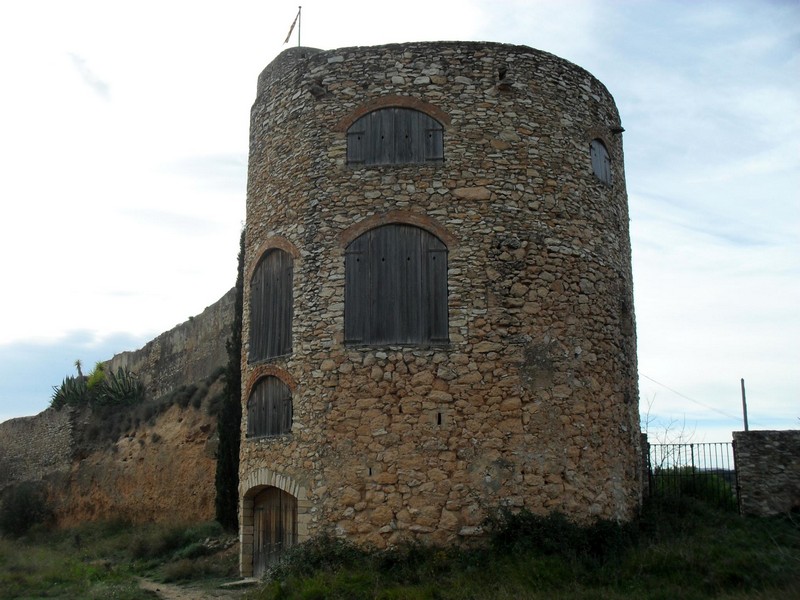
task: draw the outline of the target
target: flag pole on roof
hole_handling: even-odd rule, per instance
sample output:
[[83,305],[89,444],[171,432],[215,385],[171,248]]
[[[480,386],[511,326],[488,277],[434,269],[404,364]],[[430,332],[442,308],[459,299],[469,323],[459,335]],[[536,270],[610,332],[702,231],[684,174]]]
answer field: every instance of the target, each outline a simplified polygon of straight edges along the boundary
[[301,16],[302,6],[299,6],[297,14],[291,25],[288,33],[284,42],[282,43],[286,44],[289,42],[290,38],[295,27],[297,24],[298,34],[298,47],[300,47],[300,34]]

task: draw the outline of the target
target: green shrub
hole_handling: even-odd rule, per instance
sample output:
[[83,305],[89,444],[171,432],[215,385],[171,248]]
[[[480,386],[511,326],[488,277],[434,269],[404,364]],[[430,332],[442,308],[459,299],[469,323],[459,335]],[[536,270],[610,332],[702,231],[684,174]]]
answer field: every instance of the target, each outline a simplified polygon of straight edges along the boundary
[[65,406],[79,407],[88,405],[95,409],[103,409],[115,406],[139,404],[145,400],[145,391],[144,386],[133,373],[121,367],[116,372],[106,374],[104,364],[99,362],[93,371],[88,377],[66,377],[59,387],[53,387],[54,392],[51,398],[51,407],[59,410]]
[[38,482],[23,482],[5,490],[0,509],[0,531],[8,535],[18,537],[24,534],[34,525],[45,523],[51,518],[52,514],[47,502],[46,493],[42,484]]
[[98,361],[95,366],[94,370],[91,372],[86,381],[86,385],[89,391],[92,391],[102,385],[105,380],[105,367],[104,362]]
[[525,509],[515,513],[504,507],[490,516],[485,523],[490,531],[492,547],[500,552],[509,553],[528,551],[547,556],[557,556],[567,559],[588,562],[604,562],[610,559],[617,559],[638,542],[634,525],[607,520],[598,520],[586,526],[575,523],[559,512],[552,512],[545,515],[537,515]]
[[85,378],[81,376],[77,377],[70,376],[65,378],[59,388],[54,386],[50,406],[60,411],[64,406],[81,406],[89,403],[89,391],[87,387]]
[[108,405],[131,405],[141,403],[145,398],[145,390],[144,386],[135,375],[126,369],[119,367],[116,373],[109,373],[99,391],[98,398],[98,403]]
[[280,563],[273,567],[272,576],[277,579],[300,575],[310,575],[316,571],[335,570],[345,567],[349,567],[365,562],[369,556],[369,552],[344,539],[338,538],[326,532],[288,550]]
[[163,570],[163,578],[165,582],[189,581],[190,580],[200,578],[206,575],[208,571],[208,567],[205,563],[188,559],[183,559],[176,562],[170,563],[165,566]]
[[200,523],[187,528],[185,534],[187,539],[193,541],[197,541],[222,535],[224,531],[223,527],[216,521],[208,521],[210,522]]
[[694,467],[685,467],[656,468],[653,473],[653,484],[652,495],[662,497],[687,497],[703,501],[714,507],[733,510],[737,509],[738,505],[732,485],[720,474],[709,471],[700,470]]
[[241,230],[234,303],[234,317],[231,327],[231,334],[226,343],[228,359],[224,372],[224,389],[222,395],[214,398],[208,405],[209,414],[217,414],[217,433],[218,437],[217,460],[215,476],[215,518],[229,530],[235,530],[238,526],[238,503],[240,432],[242,416],[241,411],[241,395],[242,391],[241,374],[242,332],[245,230]]

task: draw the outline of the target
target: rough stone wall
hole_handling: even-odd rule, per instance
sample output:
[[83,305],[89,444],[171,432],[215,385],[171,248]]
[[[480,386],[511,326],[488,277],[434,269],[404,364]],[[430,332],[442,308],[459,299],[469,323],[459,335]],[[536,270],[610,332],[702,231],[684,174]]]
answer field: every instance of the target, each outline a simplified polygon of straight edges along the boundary
[[[627,202],[619,115],[607,89],[588,72],[552,55],[522,46],[457,42],[408,44],[323,51],[300,47],[285,51],[261,73],[251,119],[245,262],[247,280],[267,247],[280,247],[295,255],[292,355],[249,365],[249,285],[244,288],[243,414],[251,387],[266,373],[281,377],[293,391],[294,418],[291,435],[247,440],[242,425],[241,472],[243,574],[252,540],[252,494],[247,481],[274,482],[299,497],[300,538],[330,527],[352,539],[382,546],[409,537],[443,543],[478,534],[487,511],[504,504],[543,512],[558,509],[576,518],[631,518],[640,502],[641,482],[637,374]],[[359,232],[391,221],[416,224],[436,233],[448,245],[449,345],[354,347],[343,344],[344,248]],[[408,106],[431,114],[444,124],[444,164],[355,167],[346,165],[346,126],[359,116],[379,106]],[[591,171],[589,144],[600,137],[611,155],[613,185],[602,184]]]
[[0,489],[10,483],[18,481],[39,480],[53,473],[68,469],[71,461],[72,439],[72,431],[71,414],[69,410],[57,411],[53,409],[47,409],[36,416],[17,418],[0,423]]
[[231,289],[219,300],[194,317],[155,338],[139,350],[124,352],[113,357],[109,362],[109,368],[115,372],[120,367],[126,368],[140,377],[151,397],[159,397],[180,386],[203,380],[217,368],[227,363],[226,341],[229,337],[234,308],[235,290]]
[[790,431],[763,431],[733,432],[734,453],[739,491],[740,509],[742,514],[764,516],[774,515],[800,509],[800,430]]
[[[49,477],[50,500],[58,526],[68,527],[89,521],[123,519],[133,522],[200,522],[215,519],[216,420],[200,408],[174,406],[150,423],[144,423],[105,448],[100,449],[69,465],[68,470]],[[217,394],[221,389],[214,389],[209,395]]]
[[[56,517],[61,525],[72,525],[82,521],[122,517],[135,521],[209,520],[214,517],[216,419],[190,406],[183,410],[174,407],[150,424],[144,422],[114,444],[73,461],[76,448],[76,434],[87,425],[87,416],[64,410],[48,409],[35,416],[13,419],[0,423],[0,489],[14,482],[48,480]],[[117,355],[108,362],[108,368],[127,367],[143,380],[151,397],[158,397],[181,386],[203,381],[228,361],[226,345],[233,319],[235,290],[231,290],[199,315],[162,334],[138,350]],[[220,392],[220,383],[209,390],[209,398]]]

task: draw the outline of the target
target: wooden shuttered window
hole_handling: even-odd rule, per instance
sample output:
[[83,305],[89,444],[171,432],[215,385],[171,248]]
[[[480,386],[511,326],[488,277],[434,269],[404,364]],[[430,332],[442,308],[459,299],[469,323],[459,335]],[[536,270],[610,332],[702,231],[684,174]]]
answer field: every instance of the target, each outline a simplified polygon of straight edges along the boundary
[[353,241],[346,249],[345,262],[345,343],[368,345],[446,343],[448,339],[447,248],[439,238],[425,230],[414,226],[398,224],[379,227],[366,232]]
[[423,112],[406,108],[391,107],[373,111],[361,117],[347,131],[347,156],[348,164],[407,164],[443,161],[443,128],[440,123]]
[[291,353],[292,347],[292,294],[293,260],[291,254],[279,249],[270,249],[264,255],[256,268],[251,281],[250,296],[250,334],[249,361],[255,361],[267,359]]
[[260,578],[265,572],[268,566],[276,562],[286,550],[297,543],[297,499],[290,494],[271,486],[254,498],[253,529],[253,572],[255,577]]
[[247,408],[247,437],[274,436],[291,432],[293,408],[291,392],[284,382],[273,376],[267,376],[257,382],[249,398]]
[[598,139],[593,139],[590,145],[591,163],[594,174],[604,183],[610,185],[612,184],[610,158],[606,147],[602,141]]

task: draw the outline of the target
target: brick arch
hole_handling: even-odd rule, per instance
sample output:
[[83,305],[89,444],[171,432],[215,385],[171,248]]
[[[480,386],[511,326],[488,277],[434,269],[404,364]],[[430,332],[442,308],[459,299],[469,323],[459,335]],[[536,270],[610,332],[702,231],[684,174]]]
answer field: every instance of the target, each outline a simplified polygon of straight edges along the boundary
[[290,494],[299,500],[308,500],[306,488],[289,475],[265,467],[252,470],[248,475],[240,481],[239,488],[241,499],[251,499],[261,491],[268,487],[275,487]]
[[339,244],[341,248],[345,248],[355,239],[367,231],[387,224],[404,224],[419,227],[431,233],[437,237],[451,250],[459,244],[457,238],[446,228],[437,221],[426,215],[406,210],[392,210],[385,213],[369,216],[353,224],[339,234]]
[[247,271],[246,281],[251,281],[255,270],[266,252],[271,249],[280,249],[292,256],[293,260],[297,260],[301,257],[298,249],[293,243],[283,236],[272,236],[263,242],[257,249],[254,255],[256,258],[251,263]]
[[260,379],[270,376],[273,376],[282,381],[294,395],[297,385],[297,381],[286,370],[271,364],[263,364],[255,367],[248,378],[245,388],[246,394],[245,398],[250,398],[253,389]]
[[378,109],[395,107],[412,109],[420,111],[437,120],[445,128],[449,126],[451,122],[450,116],[438,107],[411,96],[387,95],[370,101],[360,106],[341,119],[334,128],[334,132],[345,133],[352,124],[363,116]]
[[240,479],[239,488],[240,503],[239,507],[240,569],[240,576],[249,577],[253,575],[254,513],[254,498],[262,491],[271,487],[279,489],[293,496],[297,501],[297,542],[301,543],[309,538],[309,525],[311,521],[310,504],[306,488],[291,476],[266,467],[251,470],[245,477]]

